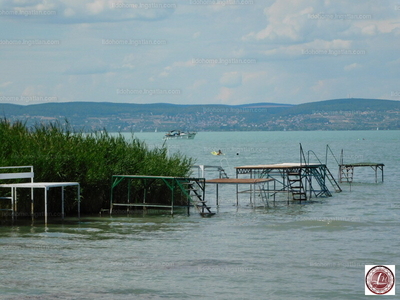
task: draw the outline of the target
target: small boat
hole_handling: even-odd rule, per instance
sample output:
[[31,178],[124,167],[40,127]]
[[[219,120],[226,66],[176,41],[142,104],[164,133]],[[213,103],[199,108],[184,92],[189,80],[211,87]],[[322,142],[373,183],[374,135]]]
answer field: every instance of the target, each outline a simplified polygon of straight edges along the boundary
[[194,139],[196,132],[185,132],[177,130],[174,130],[167,132],[164,137],[164,139]]

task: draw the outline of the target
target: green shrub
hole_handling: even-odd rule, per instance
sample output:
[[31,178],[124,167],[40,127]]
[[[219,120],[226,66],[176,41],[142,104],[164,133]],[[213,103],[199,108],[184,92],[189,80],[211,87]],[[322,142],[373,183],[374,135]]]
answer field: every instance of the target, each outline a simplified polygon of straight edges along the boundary
[[[149,149],[145,143],[138,140],[132,135],[132,141],[128,141],[121,134],[115,135],[110,134],[106,131],[88,133],[73,131],[69,123],[62,125],[58,122],[47,124],[37,124],[31,128],[27,127],[25,123],[19,121],[12,123],[3,118],[0,122],[0,166],[13,166],[32,165],[34,169],[36,182],[56,182],[60,181],[79,182],[81,186],[81,209],[83,213],[98,213],[100,209],[109,207],[111,184],[112,175],[121,174],[183,177],[189,175],[192,159],[185,156],[180,153],[168,156],[166,147]],[[50,191],[49,211],[60,211],[60,191]],[[66,201],[66,211],[76,211],[76,201]],[[19,209],[29,211],[29,201],[20,201]],[[35,212],[43,208],[43,201],[35,201]],[[28,191],[22,191],[18,199],[24,199],[29,196]],[[73,195],[74,190],[67,191],[66,200],[68,199],[68,195]],[[155,194],[162,194],[162,186]],[[136,190],[141,190],[138,186]]]

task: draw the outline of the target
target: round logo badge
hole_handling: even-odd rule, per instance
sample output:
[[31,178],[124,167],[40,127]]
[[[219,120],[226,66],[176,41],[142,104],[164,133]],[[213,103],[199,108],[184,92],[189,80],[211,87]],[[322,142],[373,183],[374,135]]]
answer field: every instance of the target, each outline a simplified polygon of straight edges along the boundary
[[395,278],[391,270],[384,266],[375,266],[369,270],[366,276],[366,284],[368,288],[372,293],[377,294],[385,294],[389,292],[394,286]]

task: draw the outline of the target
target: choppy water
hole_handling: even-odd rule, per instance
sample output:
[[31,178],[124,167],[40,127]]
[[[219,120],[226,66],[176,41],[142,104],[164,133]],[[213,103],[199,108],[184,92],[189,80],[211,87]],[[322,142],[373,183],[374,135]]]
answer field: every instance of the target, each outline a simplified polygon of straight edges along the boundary
[[[40,221],[33,225],[21,223],[0,227],[0,299],[323,299],[364,299],[364,266],[376,264],[399,265],[400,202],[399,197],[400,131],[359,131],[354,132],[254,132],[200,133],[192,141],[174,140],[167,141],[170,152],[180,151],[195,158],[198,164],[222,165],[233,176],[234,166],[256,164],[295,162],[299,161],[299,142],[306,150],[313,149],[321,159],[325,160],[325,145],[329,144],[337,156],[344,147],[345,162],[370,161],[385,163],[385,183],[374,184],[374,172],[369,168],[356,169],[355,182],[351,187],[347,184],[342,184],[343,192],[334,194],[332,198],[320,198],[305,204],[287,204],[281,201],[269,208],[252,209],[243,197],[239,209],[234,206],[233,186],[223,190],[218,214],[211,218],[202,218],[195,214],[188,217],[183,213],[172,218],[166,214],[102,217],[83,217],[80,222],[72,218],[63,223],[50,224],[46,228]],[[136,136],[147,141],[150,146],[161,145],[163,133],[143,133]],[[220,149],[226,154],[222,157],[210,155],[210,152]],[[327,161],[336,176],[337,169],[331,156]],[[213,200],[213,191],[207,194]]]

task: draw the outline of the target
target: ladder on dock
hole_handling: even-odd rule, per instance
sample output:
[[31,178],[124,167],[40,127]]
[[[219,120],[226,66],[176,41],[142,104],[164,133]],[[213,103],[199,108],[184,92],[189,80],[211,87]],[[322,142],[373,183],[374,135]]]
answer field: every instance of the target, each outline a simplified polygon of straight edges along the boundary
[[289,170],[287,173],[287,176],[289,191],[292,195],[292,200],[297,201],[305,201],[307,200],[307,196],[302,180],[301,169],[297,171],[293,170]]
[[219,170],[220,174],[220,178],[229,178],[229,177],[223,168],[221,167]]
[[354,171],[354,167],[350,166],[339,165],[339,181],[342,182],[344,177],[348,183],[352,183],[353,181]]
[[259,195],[263,204],[264,204],[264,208],[265,207],[269,205],[268,202],[268,196],[266,190],[264,189],[264,185],[258,184],[258,187]]
[[205,181],[192,180],[189,178],[185,178],[181,179],[177,179],[177,182],[181,189],[188,198],[188,202],[194,206],[202,217],[210,217],[216,214],[211,211],[211,207],[207,205],[207,200],[206,202],[204,198],[205,194]]
[[[310,164],[310,154],[313,154],[316,159],[320,165],[318,169],[311,169],[311,173],[314,177],[320,186],[322,191],[319,193],[329,197],[333,196],[326,185],[326,177],[330,183],[335,190],[335,192],[342,192],[342,190],[327,166],[327,162],[323,165],[321,161],[314,151],[310,150],[306,153],[308,153],[308,160],[306,160],[302,148],[301,149],[302,154],[304,161],[305,159],[306,164]],[[329,149],[333,155],[333,153],[329,146],[327,144],[327,154]],[[335,155],[334,157],[337,162]]]
[[326,185],[326,177],[330,183],[335,190],[335,192],[341,192],[342,190],[333,176],[327,167],[323,165],[322,165],[318,167],[320,168],[311,168],[311,173],[319,185],[321,189],[317,195],[317,197],[323,195],[321,196],[331,197],[332,195],[331,193]]
[[327,177],[329,181],[334,188],[335,190],[335,192],[342,192],[342,190],[338,183],[335,179],[331,172],[330,171],[327,167],[325,167],[326,175],[326,179]]

